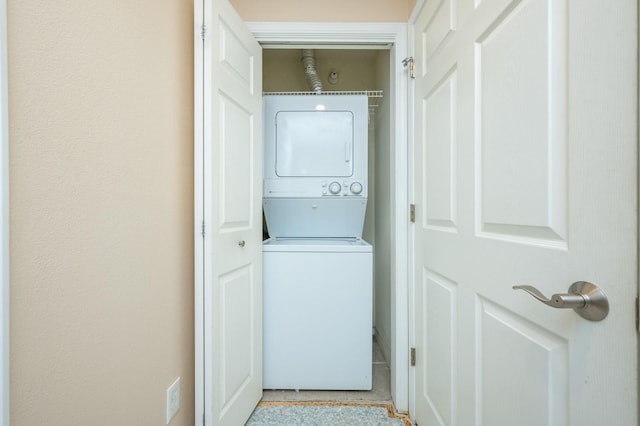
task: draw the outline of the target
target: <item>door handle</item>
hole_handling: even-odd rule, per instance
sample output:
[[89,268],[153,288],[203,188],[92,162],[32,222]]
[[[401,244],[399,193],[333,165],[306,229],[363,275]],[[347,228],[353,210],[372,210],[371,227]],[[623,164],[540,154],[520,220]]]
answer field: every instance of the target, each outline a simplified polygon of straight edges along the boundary
[[345,152],[345,162],[350,162],[351,160],[351,141],[349,140],[346,141]]
[[515,290],[523,290],[528,293],[541,302],[552,307],[562,309],[572,309],[582,317],[591,321],[601,321],[608,315],[609,309],[609,303],[606,295],[597,285],[584,281],[579,281],[572,284],[566,294],[554,294],[550,298],[546,298],[539,290],[532,286],[526,285],[518,285],[511,287]]

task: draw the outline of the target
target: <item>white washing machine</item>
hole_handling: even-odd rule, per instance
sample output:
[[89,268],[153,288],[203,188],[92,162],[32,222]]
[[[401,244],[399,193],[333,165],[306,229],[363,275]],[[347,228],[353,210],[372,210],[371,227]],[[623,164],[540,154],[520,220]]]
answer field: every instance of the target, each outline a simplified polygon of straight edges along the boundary
[[264,389],[367,390],[371,390],[372,384],[372,246],[359,239],[314,239],[284,238],[265,241],[263,248],[263,263],[264,337],[263,344],[264,374]]

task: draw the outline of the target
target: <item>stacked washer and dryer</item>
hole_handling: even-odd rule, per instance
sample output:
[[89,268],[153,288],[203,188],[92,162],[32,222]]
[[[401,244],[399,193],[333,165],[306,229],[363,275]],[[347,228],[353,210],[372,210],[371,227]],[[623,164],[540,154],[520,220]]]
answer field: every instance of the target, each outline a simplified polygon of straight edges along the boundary
[[264,95],[264,192],[263,207],[270,238],[263,243],[263,360],[264,389],[370,390],[372,386],[372,246],[361,239],[367,201],[368,99],[366,95]]

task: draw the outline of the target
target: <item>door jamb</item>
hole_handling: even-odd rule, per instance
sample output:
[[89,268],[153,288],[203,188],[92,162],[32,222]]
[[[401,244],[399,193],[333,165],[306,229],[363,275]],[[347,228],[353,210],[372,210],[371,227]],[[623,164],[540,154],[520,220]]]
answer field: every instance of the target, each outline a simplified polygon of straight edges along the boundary
[[0,27],[2,32],[0,36],[0,217],[0,277],[0,335],[0,424],[9,425],[9,333],[9,191],[9,88],[7,76],[8,69],[7,64],[7,5],[6,0],[0,0]]
[[[412,248],[410,251],[409,268],[409,284],[408,293],[410,296],[408,325],[409,323],[409,347],[416,347],[416,338],[415,330],[416,326],[415,313],[416,308],[415,295],[416,278],[415,271],[415,252],[414,248],[415,240],[415,224],[412,224],[408,237],[408,245]],[[413,81],[409,81],[408,98],[408,119],[409,123],[408,128],[408,150],[409,158],[414,159],[414,139],[415,135],[414,124],[414,98]],[[414,40],[414,25],[427,0],[417,0],[409,18],[407,32],[408,39],[407,44],[412,56],[415,51]],[[413,419],[416,407],[415,383],[416,381],[415,368],[411,368],[409,372],[408,382],[409,394],[408,400],[409,410]],[[415,202],[414,183],[414,169],[413,162],[409,160],[409,191],[411,202]]]
[[0,424],[9,426],[10,414],[10,380],[9,353],[10,335],[9,323],[10,319],[9,308],[10,285],[9,242],[9,142],[8,120],[7,35],[7,11],[6,0],[0,0],[0,145],[0,180],[1,184],[0,193],[0,209],[2,217],[0,225],[0,269],[1,273],[0,282],[0,337],[1,357],[0,380]]
[[347,26],[341,23],[277,22],[246,22],[247,26],[259,42],[265,44],[298,44],[321,45],[325,44],[344,45],[364,44],[369,45],[391,45],[390,53],[391,103],[391,127],[393,134],[391,186],[394,190],[394,207],[392,211],[392,246],[391,279],[391,369],[392,373],[391,392],[397,410],[407,412],[409,408],[409,282],[412,277],[411,271],[409,243],[408,204],[410,184],[409,174],[410,168],[408,134],[409,119],[408,108],[408,78],[401,61],[408,55],[407,40],[407,23],[351,23]]
[[[195,424],[205,424],[205,412],[211,413],[211,404],[206,402],[205,393],[205,348],[204,327],[205,303],[204,292],[205,288],[204,279],[204,271],[207,267],[204,255],[205,251],[204,224],[204,204],[205,200],[204,191],[204,132],[205,120],[204,116],[205,108],[204,83],[205,75],[205,51],[208,47],[205,43],[204,37],[205,23],[205,0],[195,0],[194,5],[194,23],[193,27],[194,47],[194,231],[194,342]],[[202,415],[202,419],[197,418]]]

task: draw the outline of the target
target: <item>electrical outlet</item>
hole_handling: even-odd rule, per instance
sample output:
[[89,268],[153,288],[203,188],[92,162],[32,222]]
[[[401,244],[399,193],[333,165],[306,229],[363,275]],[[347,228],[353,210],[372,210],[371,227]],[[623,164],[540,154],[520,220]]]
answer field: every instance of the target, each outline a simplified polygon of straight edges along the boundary
[[178,411],[180,407],[180,376],[175,381],[166,391],[166,423],[169,424]]

